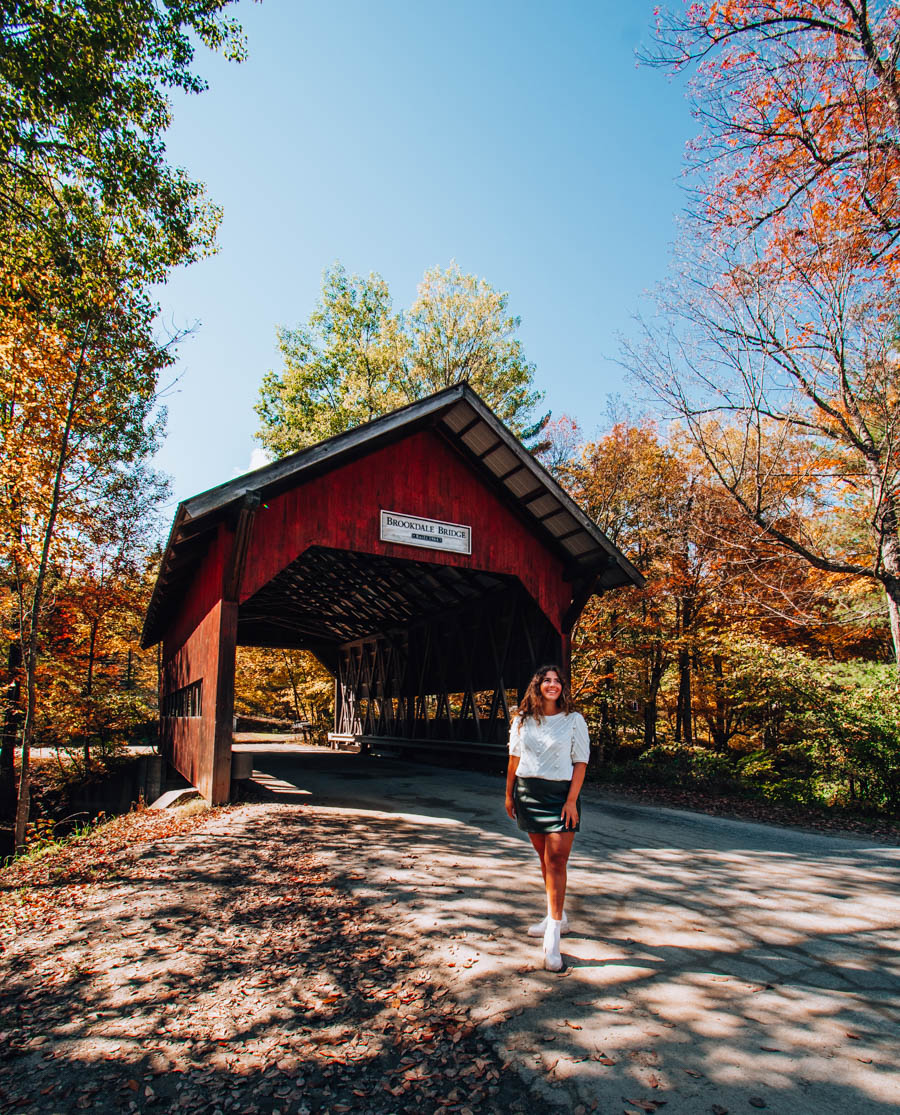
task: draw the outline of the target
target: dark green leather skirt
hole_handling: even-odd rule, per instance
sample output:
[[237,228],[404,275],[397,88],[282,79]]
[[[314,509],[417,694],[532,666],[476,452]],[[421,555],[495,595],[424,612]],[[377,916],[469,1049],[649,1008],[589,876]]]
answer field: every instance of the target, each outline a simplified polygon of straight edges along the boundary
[[562,808],[569,794],[570,782],[537,778],[526,778],[516,777],[514,799],[516,816],[518,827],[525,832],[543,834],[566,831],[575,832],[580,830],[581,803],[580,796],[577,803],[579,822],[573,827],[565,828],[562,819]]

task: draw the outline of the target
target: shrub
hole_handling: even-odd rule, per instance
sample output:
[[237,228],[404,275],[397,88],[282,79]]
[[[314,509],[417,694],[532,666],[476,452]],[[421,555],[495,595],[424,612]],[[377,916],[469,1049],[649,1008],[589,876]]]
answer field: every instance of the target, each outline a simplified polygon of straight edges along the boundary
[[620,765],[623,773],[628,770],[634,780],[684,788],[702,788],[720,791],[737,788],[734,760],[730,757],[703,747],[679,747],[675,745],[657,745],[646,750],[632,763]]

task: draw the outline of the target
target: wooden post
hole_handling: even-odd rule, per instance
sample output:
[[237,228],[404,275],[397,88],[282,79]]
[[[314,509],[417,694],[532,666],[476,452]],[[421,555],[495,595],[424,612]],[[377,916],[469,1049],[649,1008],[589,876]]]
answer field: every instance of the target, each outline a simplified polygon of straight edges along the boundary
[[232,601],[221,601],[219,615],[215,697],[211,759],[211,775],[209,791],[205,794],[212,804],[221,804],[230,800],[236,648],[238,605]]
[[239,597],[254,519],[261,502],[259,494],[251,491],[244,496],[238,508],[230,552],[223,571],[222,601],[220,607],[212,761],[211,800],[214,805],[230,800],[231,786],[231,764],[233,740],[234,695]]

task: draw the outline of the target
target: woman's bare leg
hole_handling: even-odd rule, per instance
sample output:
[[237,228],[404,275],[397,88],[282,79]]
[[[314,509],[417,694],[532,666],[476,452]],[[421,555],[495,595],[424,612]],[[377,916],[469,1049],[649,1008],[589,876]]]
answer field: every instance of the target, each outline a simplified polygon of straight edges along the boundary
[[[543,838],[544,844],[541,860],[547,895],[549,916],[557,921],[561,921],[563,914],[567,877],[567,864],[574,839],[574,832],[547,833]],[[535,835],[529,834],[534,844]]]
[[547,875],[545,861],[546,834],[529,833],[529,838],[539,858],[543,880],[546,888],[546,883]]

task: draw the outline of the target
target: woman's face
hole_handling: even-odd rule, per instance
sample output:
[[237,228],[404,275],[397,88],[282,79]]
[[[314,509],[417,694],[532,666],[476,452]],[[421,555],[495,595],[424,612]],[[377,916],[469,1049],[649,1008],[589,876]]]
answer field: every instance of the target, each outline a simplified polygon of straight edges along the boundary
[[556,671],[550,670],[544,676],[540,684],[540,691],[543,698],[549,702],[557,702],[562,692],[562,686],[560,678]]

